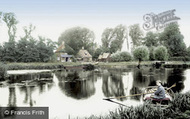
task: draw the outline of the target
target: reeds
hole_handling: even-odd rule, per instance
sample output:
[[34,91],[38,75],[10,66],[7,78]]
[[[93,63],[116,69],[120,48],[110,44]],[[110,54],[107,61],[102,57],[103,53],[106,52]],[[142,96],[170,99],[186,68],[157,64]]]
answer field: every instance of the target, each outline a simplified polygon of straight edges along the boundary
[[93,119],[190,119],[190,93],[183,94],[177,93],[175,96],[174,100],[169,104],[168,108],[162,108],[158,106],[149,105],[145,103],[145,104],[135,107],[132,106],[127,108],[121,107],[115,110],[116,111],[111,111],[108,115],[99,117],[97,116],[92,116],[88,118]]

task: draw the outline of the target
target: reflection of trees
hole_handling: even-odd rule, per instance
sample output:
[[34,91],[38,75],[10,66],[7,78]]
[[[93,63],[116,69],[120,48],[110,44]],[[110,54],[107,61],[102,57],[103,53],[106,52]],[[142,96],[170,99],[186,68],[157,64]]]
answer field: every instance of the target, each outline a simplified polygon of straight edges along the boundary
[[175,92],[179,92],[183,90],[184,88],[184,81],[185,79],[184,74],[184,70],[186,69],[176,69],[174,68],[172,72],[170,72],[167,80],[168,84],[168,88],[169,87],[176,83],[176,87],[175,87],[171,89]]
[[[130,91],[130,93],[131,95],[138,94],[142,93],[142,92],[138,87],[134,87],[134,85]],[[141,95],[137,96],[131,96],[132,100],[133,99],[140,100],[141,96]]]
[[59,86],[62,92],[68,96],[76,99],[83,99],[88,98],[94,94],[95,93],[95,89],[94,82],[91,80],[86,80],[82,81],[68,82],[59,82]]
[[35,102],[32,97],[32,93],[34,92],[35,88],[36,87],[30,86],[24,86],[19,88],[21,92],[24,92],[25,93],[25,97],[23,102],[26,104],[29,104],[31,108],[33,106]]
[[115,96],[113,97],[123,96],[124,94],[124,86],[123,84],[121,72],[111,72],[109,73],[106,69],[103,73],[102,79],[103,81],[102,88],[103,92],[106,97],[110,97]]
[[134,72],[134,76],[133,74],[134,80],[134,84],[132,84],[136,87],[145,87],[149,85],[149,77],[148,72],[144,71],[142,70],[144,69],[135,69]]
[[9,87],[9,98],[8,107],[16,107],[16,94],[15,87]]
[[63,70],[64,71],[59,71],[55,73],[56,77],[57,77],[59,82],[58,84],[62,92],[68,96],[77,99],[83,99],[88,98],[94,94],[95,94],[94,78],[93,73],[92,71],[81,71],[77,70],[73,71],[71,70],[67,71]]

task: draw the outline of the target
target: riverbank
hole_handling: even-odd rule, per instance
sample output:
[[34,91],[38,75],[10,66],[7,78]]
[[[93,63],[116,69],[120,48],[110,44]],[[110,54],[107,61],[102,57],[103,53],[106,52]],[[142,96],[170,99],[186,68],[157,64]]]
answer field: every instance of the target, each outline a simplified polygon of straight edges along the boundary
[[[7,70],[16,70],[33,69],[49,69],[53,70],[54,69],[58,70],[68,66],[80,66],[90,64],[95,65],[96,67],[113,68],[132,68],[137,66],[138,64],[138,62],[136,61],[131,61],[129,62],[92,62],[94,63],[89,62],[83,63],[85,62],[72,62],[54,63],[7,63]],[[163,67],[168,68],[186,68],[190,67],[190,62],[183,63],[185,62],[182,61],[170,61],[166,62],[164,63],[166,64],[162,64]],[[141,61],[141,66],[151,66],[157,61],[143,61],[142,63]]]
[[170,103],[168,108],[162,109],[160,107],[156,107],[146,104],[141,105],[136,107],[130,107],[126,108],[122,107],[119,108],[114,111],[112,111],[107,115],[101,116],[97,116],[93,115],[87,118],[88,119],[190,119],[190,92],[183,94],[176,93],[175,96],[174,100]]

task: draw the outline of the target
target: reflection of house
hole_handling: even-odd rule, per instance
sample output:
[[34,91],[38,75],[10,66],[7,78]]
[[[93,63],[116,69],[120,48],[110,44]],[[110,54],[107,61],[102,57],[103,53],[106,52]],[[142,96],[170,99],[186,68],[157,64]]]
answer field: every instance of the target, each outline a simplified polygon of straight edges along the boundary
[[92,61],[92,57],[88,51],[84,49],[84,47],[80,50],[79,51],[77,55],[77,59],[83,61],[87,62]]
[[111,54],[109,53],[102,53],[104,54],[100,55],[99,54],[98,61],[102,61],[106,62],[110,61],[111,57],[110,58]]
[[71,61],[72,55],[67,55],[69,54],[65,53],[64,48],[65,48],[64,41],[58,48],[55,52],[56,53],[57,61],[62,62],[71,62],[72,60]]

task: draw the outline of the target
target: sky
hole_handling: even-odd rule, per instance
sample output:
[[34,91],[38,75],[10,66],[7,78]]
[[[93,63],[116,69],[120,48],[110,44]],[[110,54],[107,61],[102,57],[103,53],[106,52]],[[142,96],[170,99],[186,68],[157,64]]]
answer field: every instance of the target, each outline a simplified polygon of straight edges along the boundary
[[[143,30],[142,25],[144,24],[143,15],[150,13],[158,14],[170,10],[175,9],[175,16],[180,17],[179,23],[181,32],[184,36],[184,41],[188,47],[190,44],[190,0],[161,0],[157,1],[153,0],[0,0],[0,11],[5,13],[6,12],[11,12],[15,13],[16,17],[19,22],[17,26],[17,39],[24,35],[23,28],[25,26],[29,26],[29,24],[33,24],[36,28],[32,35],[36,38],[39,36],[49,38],[54,41],[58,41],[59,36],[67,29],[77,26],[89,28],[91,30],[95,33],[95,42],[101,45],[101,35],[103,31],[107,28],[113,28],[120,24],[126,25],[128,27],[131,25],[138,23]],[[7,27],[5,23],[1,22],[0,25],[0,43],[8,41]],[[146,33],[146,31],[143,32]]]

